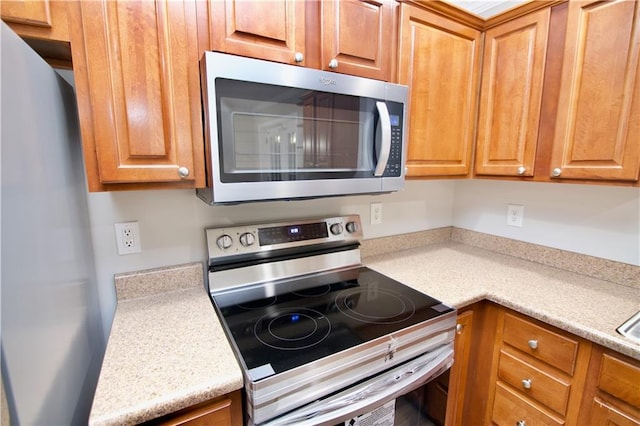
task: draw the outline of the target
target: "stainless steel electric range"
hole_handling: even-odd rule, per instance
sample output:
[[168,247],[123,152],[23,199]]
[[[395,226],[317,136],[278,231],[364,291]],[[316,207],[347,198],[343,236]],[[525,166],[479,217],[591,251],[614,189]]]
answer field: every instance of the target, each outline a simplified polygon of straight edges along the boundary
[[457,310],[360,264],[359,244],[362,235],[360,218],[356,215],[212,229],[206,229],[209,259],[208,285],[212,300],[243,371],[244,379],[246,423],[251,424],[336,424],[374,410],[423,385],[447,370],[453,362],[453,345]]

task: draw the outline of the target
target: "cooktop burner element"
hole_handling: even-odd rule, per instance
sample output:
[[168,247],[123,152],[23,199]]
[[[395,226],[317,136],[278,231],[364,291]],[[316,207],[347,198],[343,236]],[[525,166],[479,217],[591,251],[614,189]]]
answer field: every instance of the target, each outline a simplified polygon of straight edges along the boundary
[[356,288],[343,291],[336,297],[336,306],[342,313],[356,320],[367,323],[376,324],[390,324],[402,322],[412,317],[415,312],[415,305],[408,297],[400,293],[389,290],[382,290],[374,286],[366,291],[361,288]]
[[272,313],[268,313],[257,321],[254,328],[254,332],[257,339],[264,344],[272,348],[282,350],[301,350],[309,348],[323,341],[329,334],[331,330],[331,325],[328,319],[322,314],[316,310],[304,308],[289,308]]

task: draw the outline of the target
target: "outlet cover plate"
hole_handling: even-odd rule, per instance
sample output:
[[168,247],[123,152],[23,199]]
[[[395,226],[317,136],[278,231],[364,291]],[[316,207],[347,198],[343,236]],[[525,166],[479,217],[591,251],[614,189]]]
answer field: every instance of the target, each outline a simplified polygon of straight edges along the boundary
[[117,249],[119,255],[123,255],[137,253],[141,253],[141,246],[139,226],[138,221],[131,221],[133,222],[114,223],[115,232]]
[[522,227],[523,225],[524,205],[508,204],[507,207],[507,216],[506,221],[507,225],[517,227]]

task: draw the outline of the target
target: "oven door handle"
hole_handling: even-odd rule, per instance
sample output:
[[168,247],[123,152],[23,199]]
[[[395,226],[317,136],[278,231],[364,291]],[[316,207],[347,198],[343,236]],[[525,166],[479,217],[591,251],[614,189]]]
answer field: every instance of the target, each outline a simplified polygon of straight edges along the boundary
[[377,164],[374,171],[374,176],[382,176],[388,163],[391,149],[391,125],[390,118],[386,103],[377,100],[376,105],[379,117],[379,129],[381,141],[381,146],[379,152]]
[[348,389],[324,400],[318,401],[263,424],[272,426],[289,425],[331,425],[370,411],[425,384],[438,376],[448,369],[453,364],[453,344],[449,343],[398,367],[388,371],[354,387]]

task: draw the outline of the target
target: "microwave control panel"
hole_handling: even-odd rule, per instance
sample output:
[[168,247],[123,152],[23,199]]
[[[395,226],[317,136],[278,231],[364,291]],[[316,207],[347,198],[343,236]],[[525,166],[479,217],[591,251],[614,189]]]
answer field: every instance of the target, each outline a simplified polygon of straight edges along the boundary
[[388,109],[391,127],[391,146],[388,161],[384,172],[383,173],[383,177],[401,177],[403,149],[403,125],[404,121],[403,112],[403,104],[389,101],[385,101]]

